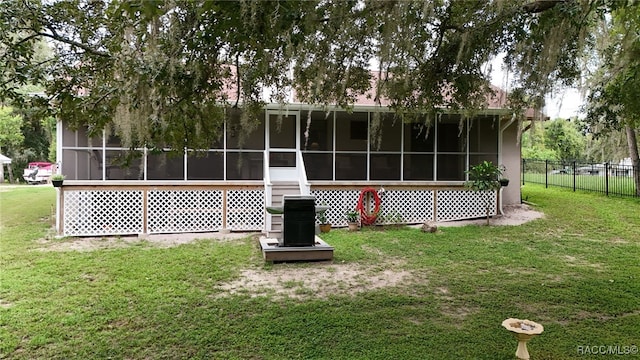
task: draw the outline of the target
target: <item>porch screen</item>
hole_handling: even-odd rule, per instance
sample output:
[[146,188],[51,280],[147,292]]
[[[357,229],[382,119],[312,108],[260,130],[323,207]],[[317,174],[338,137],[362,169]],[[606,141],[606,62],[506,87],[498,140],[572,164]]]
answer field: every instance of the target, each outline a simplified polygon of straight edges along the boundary
[[485,161],[490,161],[498,165],[498,138],[499,122],[497,118],[490,116],[485,116],[472,119],[469,122],[469,165],[471,166],[476,165]]
[[335,180],[367,180],[367,160],[368,138],[367,134],[369,113],[365,112],[355,112],[351,114],[343,111],[337,111],[335,114],[335,122],[336,126],[335,137],[336,144],[335,167]]
[[417,123],[404,124],[404,155],[403,159],[404,163],[404,179],[415,181],[434,181],[434,150],[435,126],[429,126],[423,122]]
[[263,180],[263,156],[262,152],[229,152],[227,155],[227,166],[226,171],[228,180]]
[[300,117],[300,145],[307,173],[308,180],[333,180],[333,136],[334,112],[312,111],[309,112],[303,111]]
[[188,180],[224,180],[224,152],[221,150],[211,150],[206,152],[200,152],[190,151],[187,158],[187,172]]
[[[309,180],[368,181],[465,181],[465,169],[486,160],[498,163],[499,135],[500,122],[498,116],[481,116],[463,122],[458,114],[444,114],[427,126],[425,122],[404,123],[389,113],[376,114],[372,112],[320,111],[300,111],[299,142]],[[223,134],[213,142],[210,149],[196,150],[188,149],[186,154],[173,154],[165,150],[136,149],[132,152],[123,146],[119,138],[112,135],[89,137],[86,128],[72,130],[65,126],[62,130],[62,169],[68,180],[166,180],[170,181],[191,180],[263,180],[263,172],[266,128],[264,116],[247,127],[242,124],[239,113],[232,109]],[[292,143],[279,144],[277,135],[273,140],[277,146],[286,147]]]
[[226,180],[263,180],[263,152],[265,149],[265,123],[264,114],[261,114],[257,121],[251,121],[250,124],[242,124],[239,110],[232,110],[226,126]]
[[467,136],[466,132],[467,130],[466,121],[460,121],[460,115],[450,115],[446,114],[436,121],[436,139],[437,143],[436,148],[437,152],[436,157],[436,181],[465,181],[466,160],[467,150],[466,142]]
[[401,175],[402,125],[402,120],[389,113],[372,113],[370,123],[370,180],[401,180]]
[[184,180],[184,156],[181,154],[177,154],[165,152],[158,153],[152,153],[147,155],[147,167],[148,171],[147,176],[147,180]]
[[62,159],[58,159],[62,164],[61,172],[66,175],[66,179],[73,180],[83,179],[90,180],[102,180],[103,140],[101,133],[90,138],[87,128],[82,127],[77,130],[72,130],[65,124],[62,129]]
[[126,150],[112,150],[108,149],[106,152],[105,167],[105,175],[107,180],[144,180],[144,173],[143,150],[134,151],[132,154]]

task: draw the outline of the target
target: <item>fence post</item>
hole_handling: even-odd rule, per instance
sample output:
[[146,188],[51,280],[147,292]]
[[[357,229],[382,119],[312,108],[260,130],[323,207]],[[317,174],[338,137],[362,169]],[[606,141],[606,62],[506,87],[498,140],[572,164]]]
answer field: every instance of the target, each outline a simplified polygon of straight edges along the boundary
[[522,161],[522,185],[525,185],[525,172],[526,170],[525,165],[526,159],[523,158]]
[[639,171],[640,173],[640,166],[636,166],[632,164],[631,168],[631,172],[633,181],[632,182],[634,185],[634,196],[639,197],[640,197],[640,189],[638,186],[638,184],[635,179],[636,179],[636,176],[639,176],[638,173]]
[[574,159],[573,164],[573,190],[575,193],[576,189],[576,163]]
[[634,190],[633,195],[636,196],[640,197],[640,188],[638,188],[638,184],[636,181],[636,176],[640,176],[638,173],[640,172],[640,166],[636,166],[632,164],[631,165],[631,174],[633,181],[632,180]]
[[609,164],[608,162],[604,164],[605,166],[605,193],[607,197],[609,194]]
[[548,188],[548,160],[545,160],[545,188]]

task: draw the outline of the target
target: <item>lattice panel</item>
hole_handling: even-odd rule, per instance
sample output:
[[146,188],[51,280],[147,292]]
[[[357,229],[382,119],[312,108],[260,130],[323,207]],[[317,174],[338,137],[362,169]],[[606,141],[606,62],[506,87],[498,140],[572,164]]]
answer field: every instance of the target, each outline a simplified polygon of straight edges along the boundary
[[[393,224],[398,223],[413,224],[422,223],[428,220],[433,220],[433,190],[387,190],[379,195],[381,199],[380,213],[375,224]],[[373,196],[370,201],[370,209],[374,209]]]
[[139,190],[77,190],[77,191],[64,191],[64,216],[63,223],[65,236],[91,236],[137,234],[143,232],[143,192]]
[[331,207],[325,214],[328,222],[332,224],[332,226],[348,226],[344,215],[347,211],[355,209],[359,198],[360,190],[312,190],[310,194],[316,197],[316,205],[326,205]]
[[254,190],[227,190],[227,228],[231,230],[253,230],[258,231],[264,229],[265,207],[264,190],[260,189]]
[[150,190],[148,194],[148,233],[170,233],[216,231],[222,229],[223,190]]
[[440,221],[466,219],[486,217],[486,200],[488,196],[491,202],[489,211],[491,215],[496,215],[497,195],[495,191],[481,192],[462,190],[457,191],[453,190],[443,190],[437,192],[437,209],[436,220]]

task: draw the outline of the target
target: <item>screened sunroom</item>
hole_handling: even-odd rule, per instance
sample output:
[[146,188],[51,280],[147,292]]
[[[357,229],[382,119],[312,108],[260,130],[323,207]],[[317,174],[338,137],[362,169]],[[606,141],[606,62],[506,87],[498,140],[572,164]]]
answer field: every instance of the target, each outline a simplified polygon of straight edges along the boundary
[[[472,118],[463,118],[458,114],[440,114],[426,127],[425,122],[405,123],[391,113],[379,112],[373,107],[356,107],[350,111],[337,109],[329,111],[310,110],[302,105],[285,108],[274,105],[267,107],[250,132],[240,124],[238,111],[230,110],[220,136],[207,150],[188,150],[179,155],[166,149],[126,149],[117,136],[108,135],[89,138],[85,129],[71,130],[62,120],[58,136],[58,157],[66,181],[60,190],[58,208],[58,231],[65,235],[100,235],[219,231],[273,231],[273,221],[263,208],[278,202],[283,194],[295,193],[316,195],[317,202],[331,206],[326,216],[334,226],[345,226],[344,212],[354,208],[363,187],[379,188],[382,198],[381,223],[389,213],[404,223],[419,223],[428,220],[451,220],[485,216],[485,208],[477,196],[463,187],[468,167],[486,160],[506,165],[508,169],[519,171],[519,149],[516,145],[517,125],[500,109],[489,110]],[[499,213],[500,201],[519,198],[519,189],[513,188],[497,199],[492,213]]]
[[263,153],[268,150],[270,167],[296,167],[296,151],[302,152],[308,181],[465,181],[465,172],[469,166],[486,160],[499,163],[500,119],[498,115],[484,115],[465,120],[456,114],[442,114],[429,127],[422,123],[404,123],[389,113],[383,113],[376,119],[373,111],[329,111],[290,111],[285,114],[267,112],[253,131],[244,135],[240,144],[238,116],[230,116],[222,136],[206,151],[189,150],[183,155],[177,155],[168,149],[160,150],[136,149],[132,154],[128,148],[123,148],[117,136],[101,136],[89,138],[84,128],[74,131],[65,126],[62,136],[62,171],[69,180],[105,180],[210,181],[263,180],[265,167]]

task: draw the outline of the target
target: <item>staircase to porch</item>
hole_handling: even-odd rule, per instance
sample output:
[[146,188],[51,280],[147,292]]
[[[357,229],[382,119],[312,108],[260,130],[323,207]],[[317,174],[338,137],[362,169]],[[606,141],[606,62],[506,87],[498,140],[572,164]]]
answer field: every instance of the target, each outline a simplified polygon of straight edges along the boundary
[[[271,191],[271,206],[277,207],[281,207],[284,205],[283,200],[283,195],[300,195],[301,193],[298,181],[273,181]],[[283,219],[282,215],[267,215],[271,217],[271,225],[270,229],[267,229],[267,236],[271,238],[281,238],[283,226]]]

